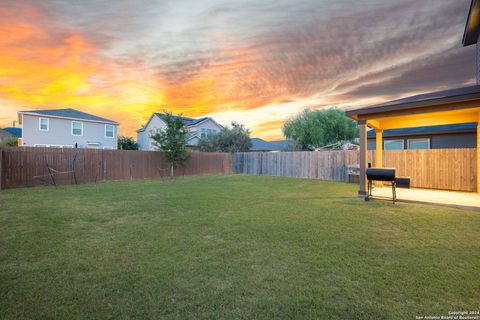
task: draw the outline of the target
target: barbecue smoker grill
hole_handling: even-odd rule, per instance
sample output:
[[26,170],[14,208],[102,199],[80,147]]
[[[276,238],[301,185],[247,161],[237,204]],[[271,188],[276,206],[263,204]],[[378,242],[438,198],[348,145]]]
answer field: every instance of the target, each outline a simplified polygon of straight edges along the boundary
[[395,168],[369,168],[366,170],[366,174],[368,182],[368,192],[366,198],[365,196],[365,201],[369,201],[372,196],[373,181],[377,181],[390,182],[392,187],[392,199],[394,204],[396,200],[396,172]]

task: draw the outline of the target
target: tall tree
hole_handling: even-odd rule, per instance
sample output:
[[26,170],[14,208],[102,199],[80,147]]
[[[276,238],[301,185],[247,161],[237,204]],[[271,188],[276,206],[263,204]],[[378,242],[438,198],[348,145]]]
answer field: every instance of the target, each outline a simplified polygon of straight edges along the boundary
[[121,136],[118,139],[118,144],[117,142],[118,148],[118,149],[123,150],[138,150],[139,148],[138,143],[134,141],[135,140],[131,137]]
[[199,151],[210,152],[241,152],[250,150],[252,146],[250,135],[250,131],[243,125],[235,122],[231,122],[231,127],[226,127],[222,129],[219,133],[210,135],[200,139],[198,145]]
[[358,130],[354,121],[346,117],[345,113],[336,107],[322,110],[312,110],[306,109],[297,115],[286,121],[282,129],[285,136],[290,139],[293,139],[302,150],[312,150],[316,148],[341,141],[349,141],[354,139],[358,134]]
[[159,150],[163,151],[166,159],[170,167],[170,173],[173,178],[175,168],[179,166],[185,166],[190,157],[186,148],[187,131],[180,117],[181,116],[175,116],[171,113],[167,112],[163,120],[167,123],[167,128],[156,132],[151,137],[154,141],[154,146]]

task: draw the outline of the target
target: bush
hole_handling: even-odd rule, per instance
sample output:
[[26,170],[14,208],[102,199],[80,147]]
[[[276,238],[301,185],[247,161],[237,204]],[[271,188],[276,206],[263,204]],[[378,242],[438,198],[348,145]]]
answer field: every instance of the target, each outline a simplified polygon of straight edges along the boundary
[[118,144],[117,142],[118,148],[118,149],[123,150],[138,150],[139,148],[138,144],[132,137],[120,136],[118,139]]
[[0,142],[0,147],[17,147],[18,145],[18,138],[14,137],[9,137]]
[[206,152],[240,152],[249,151],[252,146],[250,135],[250,131],[241,124],[232,121],[231,127],[226,127],[222,129],[219,133],[211,135],[201,138],[198,144],[198,150]]

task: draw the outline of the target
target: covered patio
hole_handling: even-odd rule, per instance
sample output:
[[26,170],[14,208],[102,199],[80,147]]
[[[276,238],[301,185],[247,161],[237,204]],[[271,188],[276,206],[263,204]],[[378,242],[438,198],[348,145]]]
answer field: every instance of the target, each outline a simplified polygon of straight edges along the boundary
[[[454,124],[477,123],[477,137],[476,162],[471,173],[476,181],[476,193],[466,193],[473,196],[456,196],[446,191],[441,191],[442,195],[435,194],[432,189],[422,193],[410,190],[399,190],[397,194],[400,201],[401,200],[436,203],[442,203],[441,198],[451,198],[450,204],[459,206],[478,201],[480,206],[480,157],[480,86],[474,86],[429,93],[393,101],[380,105],[348,111],[347,116],[359,122],[360,136],[360,169],[359,196],[363,197],[367,196],[367,189],[366,172],[368,161],[367,127],[372,128],[376,134],[375,144],[376,149],[374,162],[376,167],[383,167],[383,130]],[[446,193],[453,197],[445,197]],[[375,188],[384,193],[381,188]]]
[[[400,202],[412,203],[431,204],[465,209],[477,211],[480,211],[480,194],[473,192],[462,192],[441,190],[425,189],[417,188],[407,189],[397,188],[397,201]],[[391,187],[375,187],[373,191],[373,197],[381,197],[386,199],[391,197]]]

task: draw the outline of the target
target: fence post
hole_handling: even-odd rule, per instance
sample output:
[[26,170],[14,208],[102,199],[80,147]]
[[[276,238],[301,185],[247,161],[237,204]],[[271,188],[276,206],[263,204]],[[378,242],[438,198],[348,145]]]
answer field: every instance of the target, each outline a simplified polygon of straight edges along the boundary
[[130,180],[133,180],[132,167],[133,166],[131,156],[132,158],[132,153],[130,152],[128,153],[126,154],[128,154],[128,158],[129,172]]
[[105,155],[105,150],[102,150],[100,151],[102,156],[101,159],[102,157],[102,169],[103,181],[106,182],[106,171],[107,171]]

